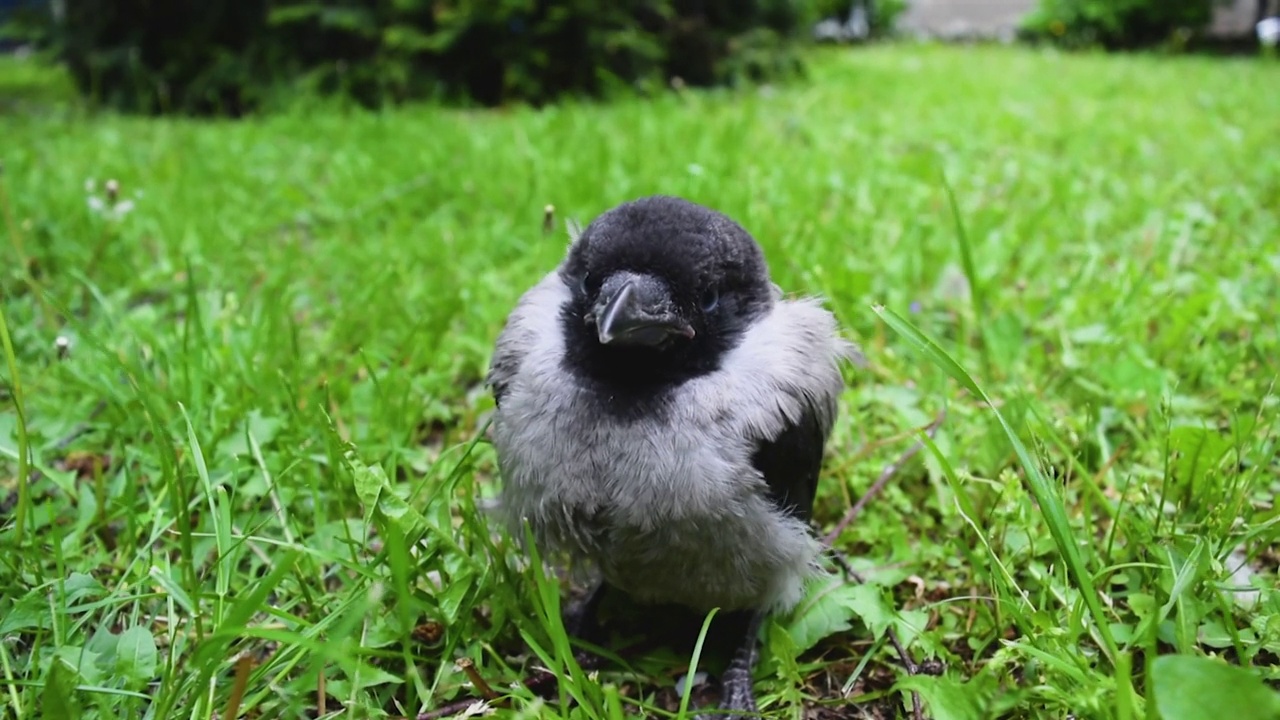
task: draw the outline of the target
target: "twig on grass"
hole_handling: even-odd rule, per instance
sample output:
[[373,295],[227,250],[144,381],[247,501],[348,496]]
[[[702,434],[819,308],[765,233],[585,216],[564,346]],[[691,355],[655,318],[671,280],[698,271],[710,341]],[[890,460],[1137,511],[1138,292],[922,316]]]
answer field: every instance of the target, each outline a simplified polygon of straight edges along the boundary
[[235,672],[231,693],[223,714],[223,720],[232,720],[239,715],[240,706],[243,700],[249,676],[253,668],[253,657],[246,651],[240,655],[235,664]]
[[462,669],[477,690],[485,700],[493,700],[497,698],[498,694],[479,673],[474,664],[469,658],[462,658],[457,663]]
[[[916,664],[901,642],[893,627],[887,627],[886,632],[889,639],[909,675],[919,674],[920,666]],[[861,584],[866,584],[865,578],[851,567],[843,553],[831,547],[833,559],[849,577]],[[914,720],[923,720],[923,713],[920,698],[918,692],[913,690],[911,695]]]
[[[834,542],[839,536],[858,516],[872,498],[879,494],[888,481],[916,454],[924,447],[924,442],[920,439],[894,461],[885,467],[871,487],[845,514],[832,530],[824,539],[824,543],[831,551],[833,558],[847,576],[862,584],[867,583],[861,574],[854,570],[843,553],[834,547]],[[921,673],[921,667],[915,662],[902,644],[893,627],[887,627],[887,635],[909,676]],[[919,693],[913,690],[911,694],[914,720],[923,720],[923,712]],[[924,431],[931,440],[945,419],[946,413],[945,408]]]
[[[875,482],[867,491],[846,513],[824,539],[824,543],[828,546],[832,546],[841,533],[855,520],[871,499],[880,493],[891,477],[901,470],[903,465],[922,449],[924,445],[923,441],[918,441],[898,458],[884,468]],[[945,419],[946,413],[945,409],[938,414],[932,423],[925,428],[926,435],[932,439]]]

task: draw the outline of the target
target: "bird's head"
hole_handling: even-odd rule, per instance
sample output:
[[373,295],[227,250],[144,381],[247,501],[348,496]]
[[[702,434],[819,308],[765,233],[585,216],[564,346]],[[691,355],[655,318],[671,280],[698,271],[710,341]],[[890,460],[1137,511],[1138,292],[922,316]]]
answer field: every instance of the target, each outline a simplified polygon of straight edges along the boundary
[[760,246],[744,228],[723,214],[677,197],[651,196],[619,205],[596,218],[574,243],[560,273],[573,292],[563,316],[568,363],[594,377],[637,384],[685,379],[716,369],[725,352],[732,348],[753,321],[769,310],[773,298],[768,270]]

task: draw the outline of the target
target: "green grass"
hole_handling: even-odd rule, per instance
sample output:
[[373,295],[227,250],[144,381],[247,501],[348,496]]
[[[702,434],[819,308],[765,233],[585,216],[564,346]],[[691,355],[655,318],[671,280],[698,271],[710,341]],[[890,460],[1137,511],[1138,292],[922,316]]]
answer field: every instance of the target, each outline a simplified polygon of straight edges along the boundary
[[[320,105],[240,123],[94,117],[61,99],[57,76],[5,61],[0,83],[24,94],[0,120],[3,317],[8,339],[0,369],[0,717],[224,717],[313,717],[318,710],[357,717],[412,716],[474,693],[460,658],[529,717],[615,717],[640,705],[676,709],[673,684],[691,658],[667,653],[632,659],[635,672],[583,683],[557,621],[561,586],[520,560],[476,508],[500,486],[483,430],[493,402],[480,385],[494,337],[517,296],[563,256],[565,231],[542,232],[543,206],[580,221],[643,193],[676,193],[729,212],[760,238],[782,287],[824,296],[870,361],[851,376],[818,499],[817,524],[828,530],[943,409],[941,430],[838,539],[870,584],[833,587],[769,629],[758,683],[769,717],[798,718],[800,705],[828,705],[832,717],[891,717],[919,690],[932,718],[1186,718],[1188,688],[1217,688],[1214,712],[1257,717],[1259,700],[1237,712],[1253,677],[1280,685],[1280,468],[1276,357],[1280,357],[1280,109],[1280,63],[1196,58],[1069,56],[1012,49],[900,46],[816,55],[810,82],[762,92],[680,94],[650,102],[477,113],[411,108],[376,115]],[[562,671],[558,701],[540,707],[512,684],[538,663]],[[116,180],[134,210],[113,221],[88,207],[87,181]],[[1195,685],[1203,666],[1155,662],[1160,655],[1219,656],[1247,671]],[[895,626],[915,661],[942,665],[943,675],[907,676],[883,633]],[[1233,549],[1247,557],[1257,594],[1229,593]]]

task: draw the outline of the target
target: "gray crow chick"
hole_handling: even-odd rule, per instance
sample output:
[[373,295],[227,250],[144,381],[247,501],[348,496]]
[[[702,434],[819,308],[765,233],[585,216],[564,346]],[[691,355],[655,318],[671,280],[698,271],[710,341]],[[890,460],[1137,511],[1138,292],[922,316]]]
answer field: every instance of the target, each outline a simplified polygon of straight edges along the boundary
[[761,620],[770,612],[787,612],[801,599],[806,581],[817,570],[821,545],[807,527],[824,452],[844,386],[839,361],[853,357],[854,346],[839,336],[835,318],[814,299],[788,300],[772,282],[762,250],[745,228],[721,213],[680,198],[654,195],[622,204],[597,217],[572,243],[563,263],[520,297],[497,340],[488,377],[496,402],[492,436],[503,484],[498,512],[518,538],[526,521],[542,553],[562,553],[596,568],[603,579],[570,629],[577,634],[592,622],[602,587],[611,586],[641,603],[683,606],[697,612],[740,612],[750,619],[721,682],[722,709],[753,712],[756,708],[751,678]]

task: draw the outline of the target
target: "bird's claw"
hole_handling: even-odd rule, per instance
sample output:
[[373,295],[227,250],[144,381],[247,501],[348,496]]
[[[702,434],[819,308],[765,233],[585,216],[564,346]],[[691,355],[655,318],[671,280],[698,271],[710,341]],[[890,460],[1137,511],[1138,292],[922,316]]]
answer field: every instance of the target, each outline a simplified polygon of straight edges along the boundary
[[756,613],[749,619],[739,647],[735,656],[721,677],[719,713],[709,713],[697,715],[697,720],[745,720],[759,717],[752,677],[758,654],[757,637],[764,619],[764,613]]
[[746,720],[758,717],[758,711],[750,673],[735,667],[727,671],[721,681],[721,700],[719,705],[720,713],[703,713],[695,716],[695,720]]

